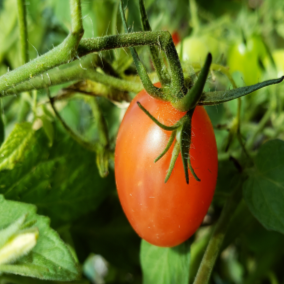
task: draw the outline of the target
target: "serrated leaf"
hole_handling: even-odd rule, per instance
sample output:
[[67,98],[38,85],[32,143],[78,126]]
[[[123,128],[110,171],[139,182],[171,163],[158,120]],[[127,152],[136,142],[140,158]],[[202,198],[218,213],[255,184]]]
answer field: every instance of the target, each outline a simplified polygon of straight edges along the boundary
[[49,280],[59,280],[65,281],[78,279],[80,274],[79,271],[78,266],[68,248],[60,238],[58,234],[54,230],[49,227],[49,218],[42,216],[36,214],[36,207],[32,205],[18,202],[5,200],[1,194],[0,196],[0,228],[5,228],[17,220],[23,215],[27,214],[27,222],[34,220],[37,220],[35,225],[39,231],[39,237],[36,245],[28,255],[22,257],[13,264],[0,265],[0,272],[11,273],[26,276]]
[[143,274],[143,284],[171,284],[175,283],[184,284],[188,284],[189,280],[190,252],[190,243],[191,242],[187,241],[180,245],[172,248],[164,248],[155,246],[150,244],[143,240],[142,239],[141,247],[140,256]]
[[34,134],[34,130],[32,129],[32,125],[29,123],[23,123],[19,124],[16,124],[13,130],[0,149],[0,171],[7,169],[14,169],[15,165],[19,163],[23,160],[26,149],[34,143],[33,138]]
[[250,173],[249,178],[244,184],[243,190],[246,203],[253,214],[265,228],[283,233],[284,233],[284,174],[284,141],[278,140],[271,140],[261,147],[255,160],[255,170]]

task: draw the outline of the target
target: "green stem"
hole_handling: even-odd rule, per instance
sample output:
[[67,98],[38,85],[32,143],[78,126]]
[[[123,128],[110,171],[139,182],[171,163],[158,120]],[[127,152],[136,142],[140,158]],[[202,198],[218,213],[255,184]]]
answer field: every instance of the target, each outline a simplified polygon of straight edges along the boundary
[[260,133],[265,126],[267,122],[268,122],[271,117],[272,114],[274,110],[275,109],[270,106],[269,108],[258,124],[256,129],[255,130],[252,134],[247,142],[247,148],[250,149],[252,148],[255,141],[256,136]]
[[[155,68],[157,72],[158,78],[162,85],[168,84],[170,80],[169,75],[162,57],[161,58],[160,53],[158,47],[154,46],[150,46],[150,51]],[[141,17],[142,24],[144,31],[150,31],[152,30],[149,22],[144,4],[144,0],[139,0],[140,15]]]
[[53,98],[51,98],[49,89],[47,89],[47,93],[50,101],[51,106],[56,116],[62,125],[65,129],[75,141],[83,147],[90,151],[94,152],[98,151],[98,147],[97,144],[91,144],[85,141],[76,134],[73,131],[66,123],[62,118],[61,116],[55,107],[54,104]]
[[189,1],[190,7],[190,14],[192,23],[193,31],[194,34],[198,34],[198,33],[200,29],[200,22],[198,16],[198,8],[195,0],[191,0]]
[[83,34],[80,4],[80,0],[70,0],[71,7],[72,23],[72,31],[64,41],[59,45],[50,51],[43,55],[37,58],[14,70],[5,74],[0,77],[0,91],[4,95],[4,91],[15,86],[15,85],[31,78],[38,74],[42,73],[50,69],[59,65],[73,60],[76,55],[78,45]]
[[71,32],[77,37],[82,37],[84,32],[82,20],[81,1],[82,0],[70,0],[71,12]]
[[70,63],[63,66],[59,69],[54,69],[49,72],[33,78],[17,85],[13,88],[11,88],[5,92],[5,96],[11,95],[25,91],[28,91],[36,89],[40,89],[72,81],[76,81],[85,79],[89,79],[123,91],[128,91],[137,93],[143,89],[142,83],[137,83],[130,81],[121,79],[105,74],[98,72],[93,68],[100,64],[100,60],[97,55],[89,55],[82,59],[78,64]]
[[18,14],[19,27],[20,41],[21,61],[21,65],[25,64],[29,60],[28,47],[28,36],[27,29],[26,10],[26,5],[25,0],[17,0]]
[[[146,69],[143,64],[140,60],[138,55],[134,47],[129,47],[130,51],[137,70],[137,72],[141,80],[144,87],[148,94],[156,98],[164,99],[163,98],[162,94],[161,89],[153,85],[152,81],[150,79]],[[122,5],[122,1],[121,0],[119,8],[125,33],[128,33],[128,28],[125,16]]]
[[242,180],[240,183],[234,190],[228,199],[225,205],[221,214],[220,218],[217,223],[212,236],[211,237],[204,255],[195,279],[194,284],[208,284],[213,268],[221,249],[223,241],[229,225],[229,222],[241,199],[241,190]]
[[184,78],[183,73],[176,49],[173,43],[172,38],[170,33],[166,31],[155,31],[151,32],[147,31],[148,32],[137,32],[121,35],[116,35],[101,37],[93,39],[82,39],[78,48],[78,55],[81,56],[85,55],[89,53],[96,52],[118,48],[139,46],[146,45],[154,45],[162,49],[166,54],[168,60],[170,72],[172,77],[171,90],[172,95],[178,98],[182,97],[186,94],[187,90],[184,84]]

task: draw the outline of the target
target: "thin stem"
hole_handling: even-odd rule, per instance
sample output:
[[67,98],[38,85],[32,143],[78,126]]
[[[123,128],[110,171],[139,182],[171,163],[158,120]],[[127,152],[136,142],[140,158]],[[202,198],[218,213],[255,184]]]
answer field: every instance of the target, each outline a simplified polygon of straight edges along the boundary
[[242,180],[240,183],[234,190],[228,199],[225,205],[221,214],[220,218],[217,223],[212,236],[211,237],[201,263],[195,279],[194,284],[208,284],[213,268],[221,249],[223,241],[229,225],[229,222],[241,199],[241,192]]
[[62,125],[65,129],[76,142],[88,150],[94,152],[98,151],[98,147],[97,144],[91,144],[85,141],[78,136],[73,131],[66,123],[62,118],[61,116],[55,107],[54,104],[53,98],[50,96],[50,92],[48,88],[47,89],[47,94],[49,98],[51,106],[56,116]]
[[81,10],[79,9],[80,5],[80,0],[70,0],[71,5],[72,25],[72,31],[64,41],[59,45],[50,51],[43,55],[37,58],[14,70],[5,74],[0,77],[0,91],[4,96],[4,91],[15,86],[15,85],[46,71],[61,64],[71,61],[76,56],[77,48],[83,34],[83,30],[80,28]]
[[26,10],[26,5],[25,0],[17,0],[18,14],[19,27],[20,41],[21,60],[22,65],[29,61],[28,47],[28,36],[27,29]]
[[[155,46],[149,46],[153,62],[160,82],[161,82],[162,86],[168,83],[169,83],[170,80],[168,72],[164,62],[160,54],[159,49]],[[143,29],[145,31],[150,31],[152,30],[149,22],[144,4],[144,0],[139,0],[139,3],[140,13]]]
[[[148,94],[156,98],[163,98],[162,95],[161,89],[154,86],[150,79],[146,69],[143,64],[140,60],[138,55],[134,47],[129,47],[133,59],[138,73],[144,87]],[[121,0],[119,8],[125,32],[126,33],[128,33],[128,28],[125,16],[122,5],[122,1]]]
[[272,114],[274,110],[274,108],[270,106],[269,108],[258,124],[256,129],[255,130],[252,134],[247,142],[247,148],[250,149],[252,148],[256,137],[262,130],[271,117]]
[[198,16],[198,10],[197,5],[195,0],[191,0],[189,1],[190,7],[190,13],[192,24],[194,34],[198,34],[198,32],[200,28],[200,24]]

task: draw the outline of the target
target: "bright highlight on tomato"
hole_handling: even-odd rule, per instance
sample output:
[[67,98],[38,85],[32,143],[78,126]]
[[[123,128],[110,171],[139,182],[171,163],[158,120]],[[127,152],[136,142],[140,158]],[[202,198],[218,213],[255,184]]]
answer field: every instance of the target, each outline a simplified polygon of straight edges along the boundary
[[198,182],[189,172],[189,184],[186,183],[184,173],[181,156],[179,156],[169,180],[164,184],[165,178],[170,162],[173,146],[157,163],[153,162],[165,148],[171,133],[162,129],[153,122],[137,105],[138,101],[156,118],[165,125],[174,125],[185,113],[177,111],[169,102],[155,99],[148,95],[144,89],[135,98],[130,105],[121,124],[118,135],[115,153],[115,172],[118,194],[123,209],[130,223],[139,236],[154,245],[168,247],[179,245],[193,235],[200,225],[211,203],[216,185],[218,164],[216,143],[213,129],[209,118],[204,108],[200,106],[196,107],[192,120],[192,142],[190,150],[191,163],[197,175],[202,181]]

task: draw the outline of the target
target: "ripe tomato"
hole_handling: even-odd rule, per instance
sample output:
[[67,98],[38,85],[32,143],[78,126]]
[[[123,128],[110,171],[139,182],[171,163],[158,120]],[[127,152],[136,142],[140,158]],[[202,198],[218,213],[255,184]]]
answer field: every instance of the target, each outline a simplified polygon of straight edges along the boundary
[[152,121],[137,105],[137,100],[155,117],[162,123],[171,125],[178,121],[185,113],[176,110],[167,102],[152,98],[143,90],[132,101],[124,117],[118,133],[115,154],[115,174],[118,193],[122,207],[130,223],[139,236],[148,242],[157,246],[170,247],[178,245],[188,239],[199,227],[211,203],[215,188],[217,177],[217,148],[213,129],[209,118],[204,108],[200,106],[196,107],[192,120],[192,142],[190,150],[191,164],[201,181],[197,182],[189,172],[189,184],[186,183],[184,173],[181,156],[179,155],[172,173],[167,183],[164,182],[170,162],[173,145],[164,157],[154,164],[154,161],[167,145],[171,132],[163,130]]
[[172,33],[172,38],[175,46],[181,41],[180,38],[179,33],[176,31]]

